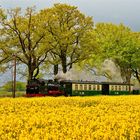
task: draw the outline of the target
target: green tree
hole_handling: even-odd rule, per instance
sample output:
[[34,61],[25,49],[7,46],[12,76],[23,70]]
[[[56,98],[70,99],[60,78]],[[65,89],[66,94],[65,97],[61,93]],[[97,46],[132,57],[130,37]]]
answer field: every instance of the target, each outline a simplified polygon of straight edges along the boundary
[[[16,83],[16,91],[25,91],[26,87],[26,83],[18,81]],[[3,89],[6,91],[12,92],[13,90],[13,81],[8,81],[8,82],[4,84]]]
[[24,14],[21,10],[20,8],[16,8],[16,9],[9,10],[6,12],[1,10],[0,18],[1,34],[0,42],[2,44],[0,48],[1,54],[0,59],[1,62],[5,60],[8,62],[11,61],[12,57],[11,57],[13,54],[16,55],[17,59],[18,62],[26,65],[28,69],[28,79],[32,79],[32,77],[36,77],[38,75],[39,71],[39,66],[43,64],[47,57],[48,51],[49,53],[50,48],[47,46],[44,47],[44,42],[46,35],[47,37],[47,33],[44,29],[44,25],[45,26],[42,22],[42,17],[38,15],[35,11],[35,8],[27,8]]
[[91,35],[91,31],[93,30],[93,21],[91,17],[86,16],[80,12],[77,8],[77,7],[64,4],[55,4],[54,7],[48,9],[42,10],[40,14],[44,17],[44,23],[46,26],[45,30],[48,32],[48,37],[46,40],[46,44],[53,48],[50,52],[51,57],[50,61],[55,65],[56,71],[55,73],[57,73],[58,64],[61,64],[63,72],[64,73],[68,72],[66,71],[70,69],[71,69],[73,64],[86,59],[90,57],[91,52],[93,52],[95,46],[94,44],[94,40]]
[[[133,72],[132,69],[133,66],[134,68],[133,62],[138,60],[139,59],[135,57],[138,56],[139,49],[138,40],[134,34],[131,30],[131,29],[123,25],[124,24],[117,25],[105,23],[100,23],[96,25],[96,34],[98,38],[98,42],[102,48],[102,53],[104,58],[106,59],[110,59],[115,62],[116,65],[119,66],[122,78],[124,82],[129,83]],[[139,62],[135,63],[135,67],[139,68],[138,67]]]
[[135,38],[135,43],[136,41],[135,47],[133,51],[133,52],[134,53],[130,52],[132,55],[132,58],[130,59],[131,65],[131,69],[133,73],[134,76],[134,78],[135,76],[138,81],[140,85],[140,33],[138,32],[134,32],[133,34],[133,38]]

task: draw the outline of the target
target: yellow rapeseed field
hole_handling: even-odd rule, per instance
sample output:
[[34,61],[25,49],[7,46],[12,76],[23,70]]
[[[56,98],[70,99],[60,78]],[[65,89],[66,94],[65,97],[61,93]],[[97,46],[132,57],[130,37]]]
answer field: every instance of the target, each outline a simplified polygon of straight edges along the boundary
[[8,98],[0,98],[0,140],[97,140],[140,140],[140,96],[138,95],[136,96],[104,96],[82,97],[52,97],[30,98],[14,98],[16,99]]

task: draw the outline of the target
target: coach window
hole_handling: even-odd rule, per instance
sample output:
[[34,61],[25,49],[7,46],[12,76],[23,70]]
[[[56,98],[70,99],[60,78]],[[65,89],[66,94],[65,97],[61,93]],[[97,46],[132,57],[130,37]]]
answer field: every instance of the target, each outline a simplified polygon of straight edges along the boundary
[[91,90],[91,85],[89,85],[89,90]]
[[115,85],[115,91],[117,91],[117,85]]
[[84,90],[87,90],[87,85],[85,83],[84,88]]
[[75,90],[78,90],[78,84],[75,84]]
[[113,92],[114,90],[114,86],[112,84],[111,88],[112,86],[111,90],[112,89]]
[[80,84],[80,90],[83,90],[83,86],[84,85]]
[[121,86],[119,84],[119,91],[121,91]]
[[124,90],[126,91],[127,90],[127,86],[124,86]]
[[125,86],[122,86],[122,91],[125,91]]
[[100,85],[97,85],[97,90],[100,90]]
[[129,91],[129,86],[126,86],[126,91]]
[[122,86],[122,92],[124,90],[124,86]]
[[93,90],[97,89],[96,88],[96,85],[93,85]]

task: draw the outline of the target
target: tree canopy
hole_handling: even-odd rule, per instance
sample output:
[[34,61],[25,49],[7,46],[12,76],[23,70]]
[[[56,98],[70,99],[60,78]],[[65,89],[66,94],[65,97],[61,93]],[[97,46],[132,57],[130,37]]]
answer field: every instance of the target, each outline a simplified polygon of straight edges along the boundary
[[[140,56],[139,58],[140,50],[140,32],[134,32],[128,27],[122,24],[117,25],[110,23],[97,23],[95,27],[92,17],[87,16],[79,11],[77,7],[65,4],[55,4],[53,7],[44,9],[37,12],[35,7],[31,7],[23,11],[19,8],[8,10],[0,9],[0,64],[1,66],[0,71],[4,71],[9,65],[12,60],[12,56],[16,55],[18,63],[27,65],[28,71],[28,80],[39,75],[39,71],[42,66],[47,65],[54,65],[54,74],[58,74],[58,66],[61,66],[63,73],[65,73],[72,68],[73,64],[79,63],[84,64],[88,64],[97,68],[106,60],[110,60],[114,62],[116,66],[120,69],[121,76],[124,82],[129,83],[131,79],[132,75],[140,82]],[[111,78],[109,70],[107,76]]]
[[66,73],[68,69],[72,68],[72,64],[83,60],[89,57],[95,46],[94,44],[94,40],[90,34],[90,33],[93,29],[93,21],[91,17],[86,16],[80,12],[77,8],[77,7],[64,4],[55,4],[54,7],[47,9],[42,10],[40,14],[44,17],[44,24],[46,24],[46,28],[45,29],[48,33],[48,37],[46,41],[53,49],[50,52],[51,58],[54,58],[51,60],[57,64],[61,64],[64,73]]
[[[7,12],[3,12],[3,16],[4,18],[1,17],[1,35],[2,33],[1,41],[3,44],[2,54],[9,58],[8,59],[10,62],[12,54],[16,55],[18,61],[27,65],[28,69],[28,79],[30,79],[34,76],[38,75],[39,71],[39,67],[44,61],[47,57],[47,53],[49,52],[50,48],[47,48],[47,46],[44,47],[45,44],[43,42],[47,34],[43,27],[42,20],[40,16],[36,13],[34,8],[27,8],[24,14],[22,13],[20,8],[15,8],[17,9],[8,10]],[[36,73],[34,73],[35,71],[36,69]]]
[[122,78],[123,78],[124,82],[129,83],[132,75],[132,73],[134,73],[133,69],[138,68],[139,66],[139,58],[135,58],[138,57],[140,50],[139,37],[138,39],[139,35],[140,34],[132,32],[131,29],[123,25],[124,24],[116,25],[108,23],[100,23],[96,25],[96,29],[95,29],[97,34],[98,42],[102,47],[102,52],[104,59],[110,59],[115,62],[116,65],[119,66]]

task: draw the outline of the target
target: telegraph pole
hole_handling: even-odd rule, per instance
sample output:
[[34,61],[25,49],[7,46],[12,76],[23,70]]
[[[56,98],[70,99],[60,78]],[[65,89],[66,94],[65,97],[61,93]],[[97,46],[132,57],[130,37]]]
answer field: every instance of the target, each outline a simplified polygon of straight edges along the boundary
[[15,98],[16,86],[16,56],[17,55],[13,54],[13,62],[14,60],[13,64],[14,62],[13,67],[14,71],[13,72],[13,95],[12,93],[13,97],[14,98]]

